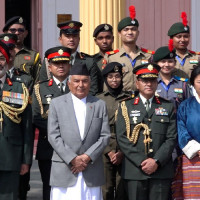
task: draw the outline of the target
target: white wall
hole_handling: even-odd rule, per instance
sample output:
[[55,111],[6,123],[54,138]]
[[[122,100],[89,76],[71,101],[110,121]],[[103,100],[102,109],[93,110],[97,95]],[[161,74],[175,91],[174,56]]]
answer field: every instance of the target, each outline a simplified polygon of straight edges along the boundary
[[192,41],[191,40],[192,48],[190,48],[194,51],[200,51],[200,11],[199,13],[200,5],[200,0],[192,0],[191,3],[192,4],[191,7],[192,11],[191,9],[192,21],[191,19],[192,23],[191,29],[192,27],[191,33],[192,33],[191,37]]
[[58,41],[59,34],[59,30],[57,27],[57,14],[71,14],[72,16],[72,20],[80,21],[79,20],[79,0],[44,0],[42,1],[43,25],[43,29],[42,27],[43,33],[42,31],[43,39],[43,55],[44,57],[44,52],[48,49],[52,47],[60,45],[60,43]]

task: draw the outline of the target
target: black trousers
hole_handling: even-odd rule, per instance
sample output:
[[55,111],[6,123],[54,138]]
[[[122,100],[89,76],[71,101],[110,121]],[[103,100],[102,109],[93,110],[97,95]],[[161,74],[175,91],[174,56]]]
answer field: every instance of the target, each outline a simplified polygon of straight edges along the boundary
[[50,179],[51,164],[51,160],[38,160],[38,164],[41,175],[42,180],[43,184],[43,200],[50,200],[50,196],[51,186],[49,185]]
[[169,199],[169,195],[171,184],[171,179],[149,179],[145,180],[140,180],[136,181],[130,180],[124,180],[125,186],[125,188],[127,192],[129,200],[167,200]]

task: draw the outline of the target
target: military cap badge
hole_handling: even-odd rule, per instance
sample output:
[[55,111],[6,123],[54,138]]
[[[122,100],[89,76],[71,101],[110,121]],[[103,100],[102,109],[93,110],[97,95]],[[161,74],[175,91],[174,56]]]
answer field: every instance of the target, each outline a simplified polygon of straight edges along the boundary
[[19,23],[23,23],[23,18],[21,16],[19,19]]
[[9,37],[7,36],[6,36],[2,39],[7,42],[8,40],[9,42]]
[[150,72],[151,71],[153,70],[153,65],[151,64],[149,64],[147,68]]
[[109,30],[109,26],[106,24],[105,23],[104,30],[108,31]]
[[119,67],[117,66],[115,66],[114,69],[115,72],[118,72],[119,71]]
[[73,28],[74,27],[74,23],[70,23],[69,26],[69,27]]
[[61,48],[58,52],[59,55],[62,55],[63,54],[63,50]]

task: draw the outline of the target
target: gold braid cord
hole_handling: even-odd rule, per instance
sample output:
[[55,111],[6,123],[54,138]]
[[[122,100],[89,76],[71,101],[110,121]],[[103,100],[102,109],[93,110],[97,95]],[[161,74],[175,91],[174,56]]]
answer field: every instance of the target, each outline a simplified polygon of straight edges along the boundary
[[28,90],[24,84],[23,82],[22,85],[24,97],[23,104],[21,108],[15,108],[8,105],[2,101],[0,103],[0,119],[1,127],[0,127],[2,131],[2,125],[3,119],[2,112],[4,112],[4,113],[9,119],[15,123],[20,123],[21,121],[21,117],[19,117],[19,113],[20,114],[24,111],[28,104],[29,97],[29,93]]
[[38,102],[40,107],[40,111],[42,118],[46,119],[48,116],[48,109],[45,114],[44,111],[44,110],[41,98],[40,93],[40,88],[39,90],[40,86],[38,82],[34,87],[35,88],[35,92],[36,98]]
[[138,140],[139,135],[141,128],[144,128],[144,133],[143,131],[144,138],[145,152],[147,155],[149,148],[150,150],[150,144],[152,141],[152,139],[150,137],[150,130],[148,126],[148,125],[141,123],[135,126],[132,132],[132,134],[130,137],[130,120],[128,116],[128,113],[127,108],[124,101],[121,104],[122,114],[125,120],[126,125],[127,137],[131,143],[132,141],[134,145],[135,144],[136,144]]

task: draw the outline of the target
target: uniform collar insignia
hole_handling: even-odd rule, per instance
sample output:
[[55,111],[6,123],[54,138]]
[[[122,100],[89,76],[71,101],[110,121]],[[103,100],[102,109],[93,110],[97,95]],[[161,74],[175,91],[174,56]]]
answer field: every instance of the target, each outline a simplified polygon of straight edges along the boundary
[[157,104],[161,104],[161,103],[158,97],[156,95],[155,98]]
[[136,105],[139,103],[139,97],[136,97],[133,104]]

